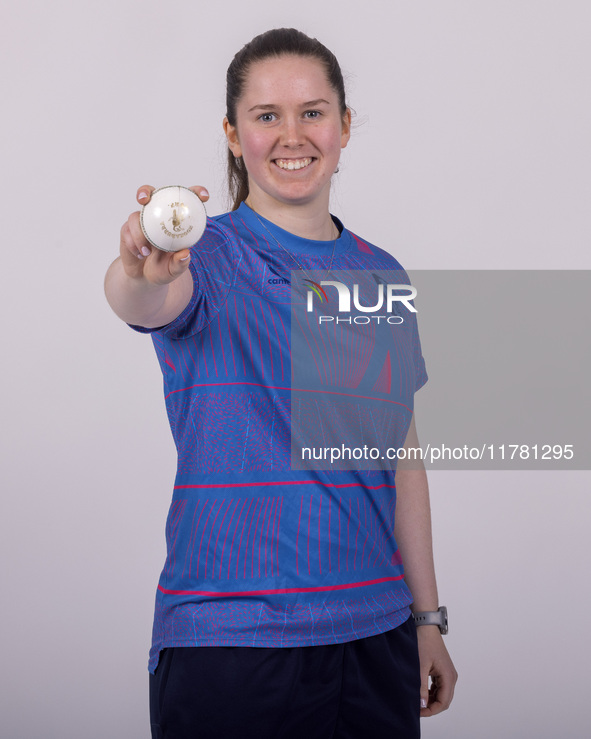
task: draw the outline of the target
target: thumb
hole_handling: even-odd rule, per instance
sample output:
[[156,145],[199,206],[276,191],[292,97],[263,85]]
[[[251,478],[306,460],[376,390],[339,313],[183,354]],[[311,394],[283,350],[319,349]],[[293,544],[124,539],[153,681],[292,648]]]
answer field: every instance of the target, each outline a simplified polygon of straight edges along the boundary
[[190,249],[183,249],[173,254],[169,263],[169,271],[172,277],[176,278],[186,271],[190,263]]

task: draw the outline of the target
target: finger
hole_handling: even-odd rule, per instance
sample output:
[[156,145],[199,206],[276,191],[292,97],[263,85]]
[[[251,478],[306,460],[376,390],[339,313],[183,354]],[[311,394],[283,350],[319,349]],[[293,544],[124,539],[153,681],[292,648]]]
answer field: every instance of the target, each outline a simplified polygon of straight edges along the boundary
[[152,252],[152,248],[146,238],[141,226],[140,217],[140,213],[136,211],[129,216],[128,220],[128,224],[136,255],[142,258],[149,256]]
[[429,698],[427,708],[421,708],[420,715],[426,717],[435,715],[449,708],[453,698],[455,682],[458,675],[448,674],[434,677],[429,692]]
[[427,717],[435,715],[441,712],[443,708],[440,704],[438,698],[438,689],[437,678],[433,678],[428,693],[427,705],[425,707],[421,698],[421,706],[420,717]]
[[189,188],[192,191],[204,202],[208,200],[210,196],[208,191],[205,187],[201,186],[193,186]]
[[429,700],[429,674],[428,670],[426,671],[421,671],[420,701],[420,705],[421,709],[427,708]]
[[123,224],[121,231],[121,248],[122,254],[127,253],[131,256],[139,259],[143,258],[140,250],[135,242],[128,222]]
[[144,185],[139,188],[137,192],[136,197],[137,201],[142,205],[144,205],[149,202],[152,193],[154,192],[155,188],[148,185]]
[[436,702],[441,706],[440,710],[447,710],[452,702],[455,684],[457,676],[447,673],[438,678],[436,686]]
[[143,266],[145,263],[145,259],[138,251],[131,236],[128,224],[126,222],[121,229],[120,255],[125,271],[129,276],[136,277],[140,277],[143,273]]

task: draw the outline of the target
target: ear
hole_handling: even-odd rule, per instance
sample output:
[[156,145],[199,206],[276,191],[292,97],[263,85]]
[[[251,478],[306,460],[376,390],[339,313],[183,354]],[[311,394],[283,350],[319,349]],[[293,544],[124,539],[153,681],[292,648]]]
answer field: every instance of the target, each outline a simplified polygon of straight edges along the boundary
[[227,117],[224,117],[223,124],[224,132],[226,136],[229,148],[234,156],[238,157],[242,156],[242,153],[238,138],[237,130],[235,126],[231,125]]
[[345,148],[350,139],[351,129],[351,112],[350,108],[347,108],[342,120],[341,148]]

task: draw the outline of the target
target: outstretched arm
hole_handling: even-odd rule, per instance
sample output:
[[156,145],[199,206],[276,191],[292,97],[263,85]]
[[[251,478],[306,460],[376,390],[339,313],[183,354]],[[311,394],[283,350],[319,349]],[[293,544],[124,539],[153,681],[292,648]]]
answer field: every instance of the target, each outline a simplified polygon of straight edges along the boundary
[[[405,572],[405,580],[413,596],[412,611],[436,611],[439,605],[433,558],[429,491],[425,469],[415,461],[405,463],[401,461],[396,472],[396,488],[397,494],[395,528],[395,536],[401,554]],[[424,625],[417,627],[421,676],[421,716],[432,716],[448,708],[452,700],[457,674],[437,626]],[[405,442],[405,448],[419,448],[414,416]],[[432,682],[430,690],[428,683],[430,676]]]
[[[140,225],[140,213],[137,211],[131,214],[121,230],[120,255],[108,269],[105,279],[105,293],[108,301],[115,313],[123,320],[130,324],[151,328],[163,326],[175,319],[189,303],[193,290],[193,280],[189,270],[190,250],[186,249],[172,253],[160,251],[149,244],[144,235]],[[144,206],[149,200],[154,188],[149,186],[143,186],[138,190],[137,201]],[[192,187],[193,191],[204,201],[209,197],[204,187]]]

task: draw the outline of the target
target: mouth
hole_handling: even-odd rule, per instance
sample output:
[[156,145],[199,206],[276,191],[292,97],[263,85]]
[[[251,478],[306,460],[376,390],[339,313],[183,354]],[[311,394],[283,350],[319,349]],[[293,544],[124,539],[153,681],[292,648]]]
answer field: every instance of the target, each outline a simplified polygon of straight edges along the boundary
[[305,157],[307,158],[295,159],[286,159],[282,158],[273,160],[274,163],[281,169],[291,171],[304,169],[310,165],[315,159],[311,157]]

